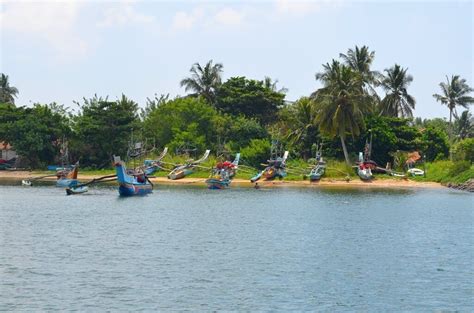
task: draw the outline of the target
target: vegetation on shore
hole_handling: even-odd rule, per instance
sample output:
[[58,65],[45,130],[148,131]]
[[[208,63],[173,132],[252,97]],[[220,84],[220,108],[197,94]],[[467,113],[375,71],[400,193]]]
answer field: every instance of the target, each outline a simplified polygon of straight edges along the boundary
[[[323,87],[293,102],[286,100],[286,89],[277,87],[277,81],[266,77],[261,80],[244,77],[232,77],[223,82],[224,66],[211,60],[204,65],[196,63],[191,67],[190,76],[183,79],[180,83],[190,95],[172,98],[167,95],[157,95],[148,99],[142,108],[134,101],[123,95],[115,100],[96,95],[75,102],[78,108],[76,112],[57,104],[35,104],[31,107],[14,105],[18,90],[10,85],[9,77],[3,74],[0,78],[0,141],[11,143],[23,160],[25,166],[38,169],[58,162],[57,157],[66,137],[71,161],[80,160],[82,169],[97,171],[110,168],[112,155],[126,156],[131,133],[149,146],[155,146],[158,151],[166,146],[172,151],[166,162],[181,163],[191,156],[180,156],[178,152],[191,147],[197,156],[207,148],[215,152],[242,153],[242,165],[248,166],[249,174],[243,171],[238,175],[248,179],[269,158],[271,139],[279,140],[290,153],[289,167],[306,168],[310,159],[314,156],[317,143],[323,143],[323,155],[328,161],[327,177],[342,178],[355,175],[351,167],[368,139],[373,139],[372,159],[383,167],[389,162],[395,170],[405,171],[404,152],[419,151],[426,162],[427,176],[416,179],[444,182],[449,181],[456,182],[473,177],[472,163],[474,159],[474,122],[468,106],[474,102],[470,94],[473,90],[464,80],[455,74],[440,84],[440,94],[434,93],[434,98],[449,109],[450,117],[448,121],[441,118],[427,119],[413,118],[416,101],[409,91],[410,84],[414,79],[406,68],[396,64],[378,72],[371,67],[376,53],[365,46],[350,49],[338,59],[322,65],[322,70],[314,75]],[[290,172],[287,179],[301,179],[301,174]],[[216,161],[214,156],[202,166],[212,166]],[[206,177],[209,172],[203,169],[195,176]],[[458,115],[457,108],[467,109]]]

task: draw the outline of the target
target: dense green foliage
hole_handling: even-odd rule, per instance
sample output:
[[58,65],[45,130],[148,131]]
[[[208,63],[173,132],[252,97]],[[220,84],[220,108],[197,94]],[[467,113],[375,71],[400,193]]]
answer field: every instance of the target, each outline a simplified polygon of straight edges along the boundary
[[0,136],[6,141],[14,144],[16,152],[20,155],[33,167],[38,167],[46,164],[55,159],[59,152],[61,139],[71,133],[67,119],[62,108],[54,104],[50,105],[45,105],[35,104],[32,108],[20,107],[16,108],[7,104],[0,104]]
[[80,105],[81,111],[78,115],[73,118],[72,128],[75,135],[72,141],[71,148],[72,156],[81,160],[82,163],[88,166],[99,168],[107,167],[111,165],[113,155],[125,155],[130,137],[131,130],[140,128],[138,117],[138,104],[122,95],[120,99],[116,101],[110,101],[96,96],[91,99],[83,99],[83,104]]
[[243,77],[233,77],[221,85],[217,92],[217,97],[216,106],[222,111],[231,114],[235,116],[242,115],[249,118],[255,118],[265,125],[275,121],[279,107],[283,107],[285,94],[275,91],[270,87],[265,85],[263,81],[254,80]]

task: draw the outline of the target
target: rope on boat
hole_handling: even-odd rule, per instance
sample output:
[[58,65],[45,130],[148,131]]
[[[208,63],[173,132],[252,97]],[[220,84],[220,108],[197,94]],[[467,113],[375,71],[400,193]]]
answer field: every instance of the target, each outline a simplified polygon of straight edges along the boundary
[[95,183],[101,183],[105,182],[114,181],[117,175],[115,174],[113,175],[109,175],[97,178],[92,179],[91,181],[74,186],[74,188],[77,188],[89,185]]

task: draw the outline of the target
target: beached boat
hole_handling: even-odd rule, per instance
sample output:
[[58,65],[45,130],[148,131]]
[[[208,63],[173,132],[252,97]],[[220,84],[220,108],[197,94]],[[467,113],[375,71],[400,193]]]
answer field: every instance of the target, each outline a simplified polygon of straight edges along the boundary
[[258,173],[253,177],[251,179],[251,183],[255,182],[259,180],[263,177],[266,180],[274,180],[275,178],[282,179],[287,176],[286,169],[286,161],[290,152],[285,151],[282,157],[277,157],[273,159],[268,160],[268,164],[266,164],[266,168],[262,171]]
[[228,188],[232,180],[236,174],[238,169],[238,166],[240,158],[240,153],[237,153],[235,158],[233,162],[227,161],[223,162],[219,162],[212,170],[210,178],[206,180],[206,185],[207,183],[209,189],[223,189]]
[[56,175],[57,177],[56,186],[59,187],[71,187],[77,185],[78,181],[77,179],[79,166],[79,162],[78,162],[71,168],[73,169],[64,169],[57,171]]
[[144,161],[144,167],[143,171],[147,176],[152,175],[157,171],[163,168],[162,159],[167,155],[168,149],[166,146],[158,158],[154,160],[150,160],[148,159]]
[[168,175],[168,179],[175,180],[183,178],[193,173],[194,173],[196,167],[207,159],[210,153],[210,150],[206,150],[203,156],[199,159],[195,161],[194,160],[190,160],[185,163],[186,164],[181,165],[177,165]]
[[322,155],[322,143],[318,148],[315,159],[316,161],[315,165],[311,168],[309,175],[308,175],[311,182],[319,181],[324,174],[325,174],[326,168],[326,162],[323,160]]
[[120,158],[121,157],[114,156],[114,165],[116,170],[117,180],[119,184],[119,195],[124,196],[145,195],[151,193],[153,189],[153,185],[150,181],[147,176],[144,172],[138,172],[134,170],[127,171],[125,164]]

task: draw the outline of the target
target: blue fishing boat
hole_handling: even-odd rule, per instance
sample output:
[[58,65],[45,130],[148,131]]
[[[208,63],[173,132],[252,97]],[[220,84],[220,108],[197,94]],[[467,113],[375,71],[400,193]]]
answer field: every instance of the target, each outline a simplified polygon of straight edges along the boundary
[[153,189],[153,185],[150,181],[147,176],[144,172],[136,172],[133,170],[127,170],[125,165],[123,161],[118,157],[114,157],[114,165],[116,170],[117,180],[119,184],[119,195],[124,196],[145,195],[151,193]]
[[236,174],[238,169],[238,165],[240,158],[240,153],[237,153],[235,158],[233,162],[227,161],[223,162],[219,162],[212,170],[210,178],[206,180],[206,185],[207,183],[209,189],[223,189],[228,188],[233,178]]

